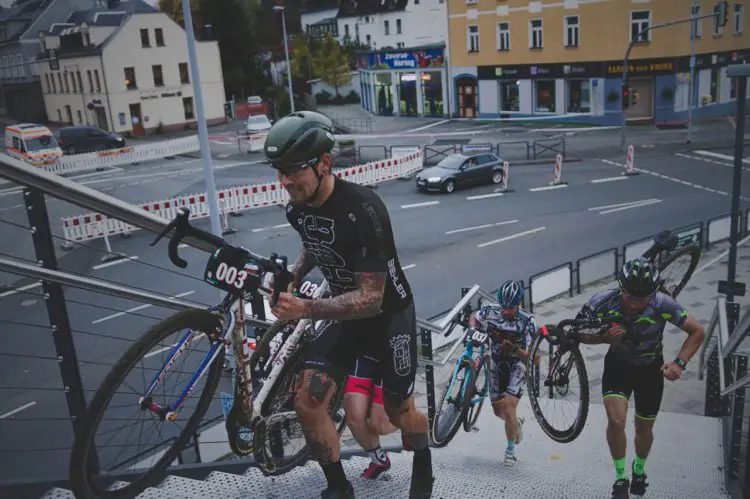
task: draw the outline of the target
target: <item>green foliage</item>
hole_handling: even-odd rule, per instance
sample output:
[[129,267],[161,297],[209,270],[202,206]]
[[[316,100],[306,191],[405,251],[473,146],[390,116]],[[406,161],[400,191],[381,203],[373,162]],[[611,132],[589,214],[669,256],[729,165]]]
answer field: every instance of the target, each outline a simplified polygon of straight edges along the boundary
[[330,34],[326,34],[320,45],[319,49],[315,51],[313,59],[313,72],[317,75],[326,83],[335,88],[337,97],[339,94],[338,89],[343,86],[348,85],[351,81],[351,74],[348,65],[349,58],[344,50]]
[[[182,5],[182,0],[159,0],[158,6],[160,10],[168,15],[180,25],[184,25],[184,19]],[[199,11],[198,0],[190,0],[192,20],[194,26],[201,26],[200,12]]]

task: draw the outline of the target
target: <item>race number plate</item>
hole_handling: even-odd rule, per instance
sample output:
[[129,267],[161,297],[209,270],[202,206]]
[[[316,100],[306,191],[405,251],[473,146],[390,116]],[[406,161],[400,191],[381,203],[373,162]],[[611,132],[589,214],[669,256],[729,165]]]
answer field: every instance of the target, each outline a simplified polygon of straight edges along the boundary
[[471,336],[471,341],[473,342],[474,346],[478,347],[484,344],[488,341],[488,336],[486,333],[476,330],[475,330]]
[[209,259],[204,272],[204,280],[213,286],[229,293],[253,292],[258,289],[262,281],[262,269],[245,253],[234,248],[223,247],[216,250]]

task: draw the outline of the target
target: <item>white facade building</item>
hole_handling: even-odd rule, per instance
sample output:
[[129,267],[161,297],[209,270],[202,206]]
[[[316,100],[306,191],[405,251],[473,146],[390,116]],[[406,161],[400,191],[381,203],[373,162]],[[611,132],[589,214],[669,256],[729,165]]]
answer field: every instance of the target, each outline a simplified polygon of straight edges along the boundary
[[[41,64],[41,82],[47,114],[50,120],[66,124],[88,124],[112,131],[138,136],[151,132],[174,131],[197,126],[185,31],[164,13],[155,10],[149,13],[123,13],[93,9],[85,12],[74,12],[67,23],[50,26],[43,41],[47,49],[57,49],[58,63]],[[218,41],[196,42],[205,114],[209,125],[224,121],[225,95]]]

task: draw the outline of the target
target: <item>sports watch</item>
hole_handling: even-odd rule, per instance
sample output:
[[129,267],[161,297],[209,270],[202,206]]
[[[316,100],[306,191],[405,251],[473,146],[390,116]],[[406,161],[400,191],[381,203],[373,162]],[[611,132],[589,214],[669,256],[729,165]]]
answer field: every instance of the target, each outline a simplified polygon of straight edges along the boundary
[[685,370],[686,366],[686,362],[682,359],[678,357],[676,359],[675,357],[674,363],[680,367],[681,369]]

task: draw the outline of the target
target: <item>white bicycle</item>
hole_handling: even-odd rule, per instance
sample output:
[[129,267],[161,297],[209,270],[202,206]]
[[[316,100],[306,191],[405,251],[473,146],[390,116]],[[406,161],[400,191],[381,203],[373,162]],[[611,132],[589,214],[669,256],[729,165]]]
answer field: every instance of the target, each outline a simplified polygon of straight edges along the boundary
[[[152,246],[174,229],[169,245],[169,258],[177,266],[184,269],[188,264],[178,256],[178,246],[184,237],[196,238],[216,247],[205,268],[204,281],[227,293],[220,304],[205,310],[189,310],[177,313],[153,326],[126,351],[102,382],[88,406],[72,449],[69,473],[72,490],[77,498],[106,499],[133,497],[163,479],[170,464],[175,461],[194,435],[214,396],[224,367],[225,347],[231,346],[236,362],[233,405],[227,416],[226,429],[231,451],[240,456],[251,455],[265,475],[277,475],[286,473],[307,459],[309,452],[294,409],[294,397],[300,374],[302,360],[300,350],[308,331],[315,331],[316,324],[309,320],[267,323],[245,316],[246,297],[268,297],[272,307],[282,290],[286,290],[292,279],[285,256],[262,257],[240,247],[232,246],[219,237],[189,225],[189,210],[184,208],[154,241]],[[186,422],[175,436],[164,443],[168,446],[150,468],[123,487],[111,490],[101,475],[102,446],[97,446],[95,440],[104,412],[121,389],[134,391],[138,401],[129,405],[153,424]],[[174,369],[177,361],[188,349],[206,338],[211,344],[194,372],[188,372],[189,380],[180,386],[175,401],[159,404],[154,401],[164,387],[166,374]],[[142,390],[137,390],[123,380],[138,363],[146,363],[153,348],[170,351],[150,380]],[[336,379],[337,391],[331,399],[329,410],[340,435],[346,427],[343,409],[344,380]],[[267,329],[253,351],[246,339],[245,324]],[[302,439],[301,449],[291,454],[285,453],[284,440]],[[178,418],[190,398],[197,398],[193,414],[185,419]],[[268,273],[273,274],[273,290],[267,289],[261,284]],[[199,395],[190,397],[197,384],[205,375],[206,383]],[[327,283],[316,288],[312,300],[321,296],[328,290]],[[164,341],[169,335],[186,330],[174,343]],[[144,451],[123,461],[129,463],[143,456]],[[94,462],[92,450],[97,447],[99,463]],[[118,424],[123,430],[129,425]]]

